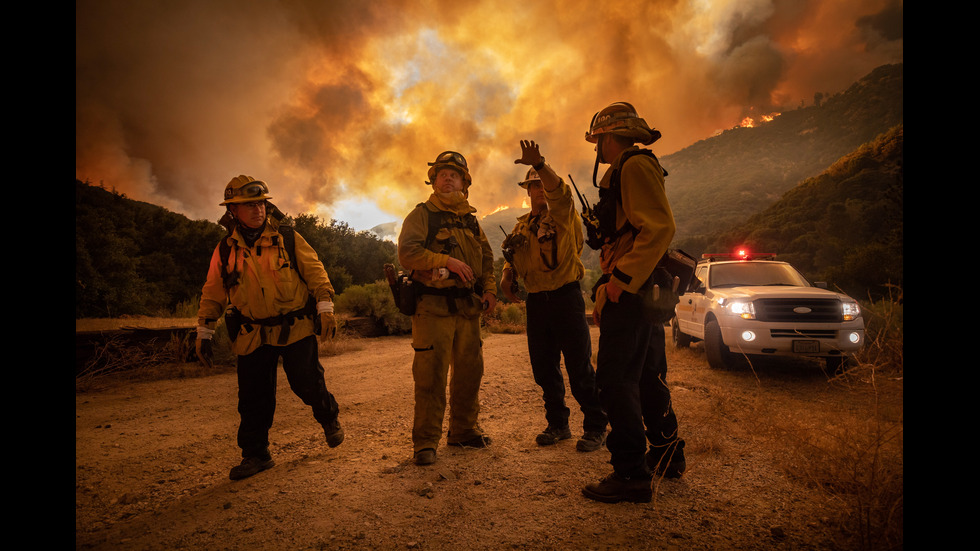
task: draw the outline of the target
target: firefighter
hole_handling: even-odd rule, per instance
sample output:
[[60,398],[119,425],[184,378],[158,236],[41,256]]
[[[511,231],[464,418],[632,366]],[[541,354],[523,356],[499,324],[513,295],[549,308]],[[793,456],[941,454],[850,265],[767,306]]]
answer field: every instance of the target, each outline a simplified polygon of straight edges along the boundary
[[221,221],[229,232],[214,250],[200,302],[196,346],[199,359],[208,367],[212,364],[213,352],[212,338],[217,320],[224,314],[237,361],[239,426],[237,440],[243,459],[228,475],[233,480],[247,478],[275,465],[269,450],[268,433],[272,425],[276,402],[277,365],[280,357],[291,389],[312,410],[314,418],[322,427],[328,446],[334,448],[343,442],[345,434],[338,420],[339,408],[334,396],[326,389],[323,368],[319,361],[316,327],[321,340],[334,338],[337,327],[333,312],[334,289],[316,252],[293,228],[282,223],[283,215],[271,202],[267,183],[241,174],[230,180],[225,189],[223,205],[227,210]]
[[484,369],[479,315],[492,311],[496,303],[496,283],[494,278],[492,250],[467,200],[471,177],[465,158],[457,152],[445,151],[429,164],[427,184],[433,188],[427,201],[416,206],[404,220],[398,243],[398,255],[401,266],[410,271],[417,297],[416,309],[412,319],[413,370],[415,405],[412,436],[414,461],[421,466],[436,462],[446,408],[447,381],[449,388],[449,425],[446,442],[452,446],[484,448],[490,444],[490,438],[484,434],[479,424],[479,391]]
[[661,137],[660,132],[648,126],[629,103],[616,102],[595,114],[586,135],[586,141],[596,144],[596,170],[600,163],[609,165],[599,184],[600,200],[595,209],[602,238],[600,261],[603,274],[597,290],[594,317],[600,328],[596,375],[600,401],[611,425],[606,445],[611,454],[612,474],[582,489],[585,497],[602,502],[647,502],[652,499],[652,476],[679,477],[685,470],[684,441],[678,438],[678,424],[666,382],[665,332],[662,323],[654,323],[644,316],[643,296],[651,291],[654,269],[667,250],[675,231],[673,216],[665,194],[664,171],[653,153],[634,144],[650,145]]
[[591,341],[580,282],[586,271],[580,257],[584,241],[581,221],[573,203],[570,187],[549,167],[534,141],[521,140],[522,157],[514,162],[531,166],[520,186],[527,190],[531,211],[520,218],[505,241],[505,248],[511,250],[502,270],[501,287],[513,302],[519,301],[512,290],[517,278],[523,280],[527,291],[527,343],[533,377],[542,390],[547,426],[535,439],[539,446],[553,445],[572,436],[569,424],[570,411],[565,402],[565,385],[561,371],[561,359],[563,355],[571,392],[584,414],[582,436],[575,445],[579,451],[596,451],[605,441],[607,421],[598,401],[595,384],[595,373],[591,359]]

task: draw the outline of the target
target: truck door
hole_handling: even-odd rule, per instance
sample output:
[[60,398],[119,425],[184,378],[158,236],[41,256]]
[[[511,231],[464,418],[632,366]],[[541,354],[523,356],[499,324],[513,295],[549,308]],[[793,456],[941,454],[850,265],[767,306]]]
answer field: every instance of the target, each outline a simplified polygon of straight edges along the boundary
[[702,265],[697,267],[694,275],[696,279],[692,284],[696,290],[683,295],[677,309],[678,315],[678,324],[684,333],[699,337],[703,337],[704,299],[704,290],[707,282],[708,266]]

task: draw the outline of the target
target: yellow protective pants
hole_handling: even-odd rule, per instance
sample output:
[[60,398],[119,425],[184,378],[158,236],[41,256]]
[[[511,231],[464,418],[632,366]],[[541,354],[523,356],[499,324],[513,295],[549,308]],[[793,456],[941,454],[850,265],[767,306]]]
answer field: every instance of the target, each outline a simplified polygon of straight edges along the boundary
[[483,435],[478,423],[479,408],[479,393],[484,367],[480,331],[479,304],[470,304],[469,299],[454,299],[459,306],[456,314],[450,314],[444,296],[423,295],[414,314],[412,330],[414,354],[413,371],[415,387],[415,406],[412,438],[415,452],[428,448],[437,449],[441,438],[447,402],[446,396],[447,382],[449,389],[449,429],[446,442],[457,443]]

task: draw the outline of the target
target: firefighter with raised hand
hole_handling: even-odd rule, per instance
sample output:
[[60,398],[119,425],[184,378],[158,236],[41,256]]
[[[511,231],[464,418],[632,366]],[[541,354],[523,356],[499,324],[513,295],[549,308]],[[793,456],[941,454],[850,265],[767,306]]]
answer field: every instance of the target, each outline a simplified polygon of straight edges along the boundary
[[492,311],[496,303],[496,283],[494,277],[492,249],[467,200],[471,177],[465,158],[457,152],[445,151],[429,164],[427,185],[432,186],[432,192],[427,201],[416,206],[404,220],[398,243],[398,255],[401,266],[411,272],[417,301],[412,320],[413,371],[415,404],[412,435],[415,464],[426,465],[436,462],[447,403],[446,394],[447,382],[449,387],[449,424],[447,443],[452,446],[484,448],[490,444],[490,438],[484,434],[479,424],[479,394],[484,368],[480,330],[480,314]]
[[565,402],[565,385],[561,371],[561,359],[563,355],[572,394],[584,414],[583,433],[575,447],[580,451],[595,451],[604,443],[607,421],[599,403],[595,383],[595,373],[591,360],[591,338],[585,314],[585,306],[580,281],[586,272],[580,257],[583,246],[583,230],[569,187],[544,160],[537,143],[521,140],[522,156],[514,162],[531,166],[520,185],[527,190],[531,211],[519,219],[507,239],[512,252],[503,267],[501,285],[507,297],[516,302],[512,287],[517,279],[523,280],[528,294],[526,302],[528,351],[534,380],[542,389],[547,426],[535,439],[539,446],[553,445],[572,436],[569,424],[570,411]]
[[612,473],[596,483],[587,485],[582,492],[587,498],[603,502],[649,502],[652,497],[652,476],[679,477],[686,468],[683,450],[684,442],[678,438],[678,426],[666,380],[665,332],[662,323],[656,323],[644,316],[643,298],[653,287],[654,269],[666,252],[675,232],[673,216],[665,194],[665,172],[651,151],[639,148],[634,144],[650,145],[661,137],[660,132],[648,126],[629,103],[616,102],[595,114],[585,138],[596,145],[596,172],[600,163],[609,165],[599,184],[600,200],[595,209],[602,243],[600,261],[603,274],[596,295],[594,315],[600,329],[597,363],[597,383],[600,401],[611,425],[606,445],[611,455]]
[[326,389],[323,368],[319,361],[317,334],[322,340],[334,338],[337,327],[333,312],[334,289],[314,249],[290,226],[283,224],[283,213],[271,203],[267,183],[241,174],[226,184],[222,205],[228,209],[220,222],[229,231],[213,252],[199,308],[196,348],[200,361],[210,367],[213,357],[212,338],[217,320],[224,314],[237,361],[239,426],[237,440],[243,459],[228,475],[234,480],[246,478],[272,467],[274,463],[269,450],[268,434],[273,422],[276,403],[277,366],[280,358],[291,389],[312,410],[314,418],[322,427],[328,447],[336,447],[343,442],[345,434],[338,420],[339,408],[334,396]]

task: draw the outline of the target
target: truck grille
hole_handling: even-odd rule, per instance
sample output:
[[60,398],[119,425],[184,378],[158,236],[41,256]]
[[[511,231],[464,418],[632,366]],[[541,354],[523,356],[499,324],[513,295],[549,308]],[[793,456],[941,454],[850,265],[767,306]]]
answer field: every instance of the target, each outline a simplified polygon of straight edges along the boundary
[[[842,311],[841,302],[836,299],[809,299],[777,298],[775,299],[759,299],[754,302],[756,313],[756,318],[761,321],[772,322],[824,323],[842,323]],[[809,308],[809,312],[801,311]]]
[[837,335],[837,330],[821,330],[801,328],[802,329],[771,329],[770,334],[772,338],[789,338],[828,339],[836,339]]

